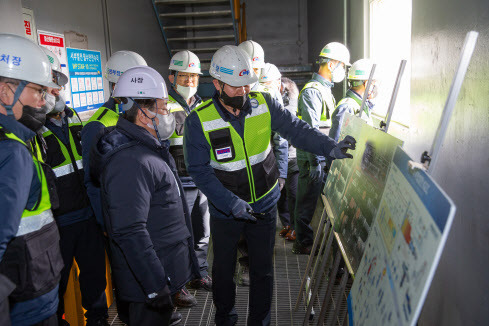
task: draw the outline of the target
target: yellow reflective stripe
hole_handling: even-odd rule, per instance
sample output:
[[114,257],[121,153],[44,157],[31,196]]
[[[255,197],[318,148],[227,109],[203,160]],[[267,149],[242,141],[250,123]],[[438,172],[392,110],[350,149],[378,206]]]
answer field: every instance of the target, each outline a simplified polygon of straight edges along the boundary
[[255,155],[249,157],[249,161],[251,165],[254,165],[263,162],[271,151],[271,147],[269,143],[268,146],[266,150],[265,151]]
[[202,122],[203,127],[205,132],[207,132],[213,130],[220,129],[228,127],[231,125],[220,118],[214,120]]
[[[59,167],[58,167],[54,169],[53,170],[55,174],[58,178],[66,175],[75,172],[73,165],[70,163],[63,166]],[[75,162],[78,168],[79,169],[83,169],[83,164],[82,160],[78,160]]]
[[242,160],[224,163],[219,163],[215,161],[211,160],[210,163],[211,167],[215,169],[230,172],[241,170],[246,168],[246,160],[244,159]]
[[170,140],[170,146],[183,145],[183,137],[174,137],[176,138],[172,138],[168,139]]
[[49,209],[40,213],[40,214],[23,217],[22,216],[16,237],[24,235],[39,230],[44,226],[54,221],[53,215],[50,209]]
[[263,114],[267,113],[268,111],[268,109],[266,105],[264,104],[262,104],[257,107],[252,109],[252,113],[251,114],[246,116],[246,119],[257,116]]

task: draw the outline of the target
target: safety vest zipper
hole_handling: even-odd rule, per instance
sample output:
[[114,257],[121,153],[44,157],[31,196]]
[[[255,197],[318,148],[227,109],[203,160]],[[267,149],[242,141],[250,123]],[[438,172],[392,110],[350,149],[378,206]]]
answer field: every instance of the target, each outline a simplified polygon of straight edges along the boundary
[[251,166],[249,160],[248,154],[247,153],[246,146],[244,138],[242,138],[243,146],[245,154],[246,164],[246,168],[249,176],[249,180],[251,193],[252,203],[254,203],[256,202],[256,198],[255,193],[253,176]]

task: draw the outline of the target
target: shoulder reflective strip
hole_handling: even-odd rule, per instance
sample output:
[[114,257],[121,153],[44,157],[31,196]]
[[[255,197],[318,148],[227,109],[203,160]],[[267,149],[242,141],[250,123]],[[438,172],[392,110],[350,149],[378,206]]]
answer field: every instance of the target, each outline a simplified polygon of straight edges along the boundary
[[251,165],[254,165],[260,163],[264,161],[268,155],[271,149],[270,143],[267,148],[264,152],[249,157],[249,161]]
[[47,127],[43,126],[43,128],[42,126],[39,132],[42,134],[44,134],[46,132],[50,131]]
[[252,113],[251,114],[246,116],[246,118],[249,118],[263,114],[269,111],[266,105],[264,104],[262,104],[257,107],[252,109]]
[[172,138],[168,139],[170,140],[170,146],[183,145],[183,137],[178,137],[176,138]]
[[211,160],[210,164],[214,169],[231,172],[240,170],[246,168],[246,163],[244,159],[243,160],[232,162],[224,163],[220,163]]
[[49,209],[37,215],[34,215],[21,218],[20,224],[17,232],[16,237],[24,235],[39,230],[44,226],[54,221],[52,211]]
[[[61,177],[71,173],[74,173],[74,168],[72,164],[71,163],[54,169],[53,170],[56,176],[57,177]],[[78,168],[79,169],[83,169],[83,165],[82,160],[78,160],[77,162],[76,160],[76,164]]]
[[220,118],[214,120],[203,122],[202,124],[204,128],[204,131],[209,131],[218,129],[225,128],[230,126],[229,123]]

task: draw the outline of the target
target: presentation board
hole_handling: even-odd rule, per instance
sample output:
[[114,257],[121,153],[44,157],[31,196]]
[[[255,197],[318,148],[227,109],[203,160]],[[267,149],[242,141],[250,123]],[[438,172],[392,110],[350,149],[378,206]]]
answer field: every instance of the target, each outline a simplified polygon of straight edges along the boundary
[[443,191],[431,178],[427,173],[421,170],[412,170],[408,167],[409,157],[399,146],[396,151],[387,179],[384,193],[366,245],[366,248],[348,298],[349,324],[354,325],[415,325],[425,299],[450,229],[456,209],[453,203]]
[[356,271],[362,257],[373,220],[376,215],[384,189],[386,177],[394,153],[397,146],[403,144],[400,140],[380,130],[374,128],[365,123],[362,119],[356,116],[346,115],[341,129],[340,140],[347,135],[353,136],[356,140],[356,150],[352,151],[353,159],[334,160],[330,169],[324,189],[328,216],[332,220],[340,247],[346,257],[345,261],[353,275]]
[[77,112],[81,112],[99,108],[104,102],[104,93],[102,72],[101,59],[101,55],[99,51],[70,48],[66,48],[67,52],[68,67],[70,76],[72,99],[72,106]]

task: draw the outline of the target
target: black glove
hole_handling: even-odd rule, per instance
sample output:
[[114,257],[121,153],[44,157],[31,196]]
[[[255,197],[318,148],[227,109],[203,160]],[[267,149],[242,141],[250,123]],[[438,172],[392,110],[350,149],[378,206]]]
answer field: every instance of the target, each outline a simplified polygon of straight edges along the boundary
[[163,289],[156,293],[149,294],[146,299],[146,304],[152,308],[158,311],[165,311],[172,310],[174,307],[171,297],[171,293],[169,288],[167,284]]
[[343,140],[338,143],[336,147],[332,149],[329,155],[334,158],[337,159],[341,159],[348,158],[352,159],[354,157],[346,151],[349,149],[355,150],[356,146],[356,140],[352,137],[348,135],[343,139]]
[[235,219],[244,221],[249,222],[255,222],[258,220],[252,215],[253,211],[251,207],[248,203],[241,199],[238,199],[237,201],[232,208],[231,211]]

